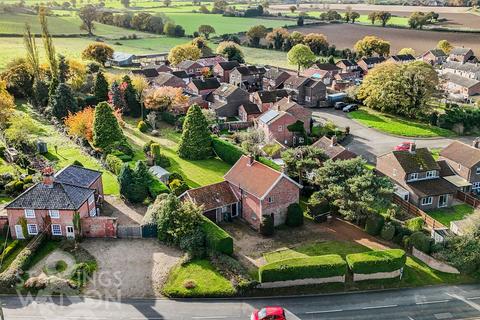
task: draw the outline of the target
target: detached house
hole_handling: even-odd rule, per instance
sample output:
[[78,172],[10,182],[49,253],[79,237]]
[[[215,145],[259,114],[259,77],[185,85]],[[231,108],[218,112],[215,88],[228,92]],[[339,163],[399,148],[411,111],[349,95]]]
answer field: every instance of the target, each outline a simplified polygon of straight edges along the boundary
[[446,92],[453,96],[459,96],[460,98],[467,99],[468,97],[480,94],[480,82],[479,80],[463,77],[459,75],[451,73],[446,73],[442,75],[443,81],[443,87]]
[[439,49],[431,49],[421,55],[420,60],[421,60],[432,65],[433,66],[441,65],[446,62],[448,56],[447,55],[443,50]]
[[317,80],[321,80],[325,85],[330,85],[334,79],[335,75],[341,72],[341,68],[334,64],[326,63],[317,63],[317,64],[303,71],[302,74],[303,76]]
[[341,73],[354,73],[357,77],[361,77],[362,70],[355,61],[344,59],[337,61],[336,66],[339,67],[341,70],[340,74]]
[[278,68],[273,67],[266,71],[266,72],[263,77],[263,89],[266,90],[270,90],[279,89],[283,88],[283,84],[290,76],[291,75],[287,72]]
[[396,194],[400,196],[405,200],[409,201],[421,209],[426,210],[451,206],[456,192],[456,188],[441,176],[441,166],[435,160],[427,148],[421,148],[417,149],[413,143],[409,151],[393,151],[377,157],[377,171],[382,174],[390,178],[394,183],[396,187]]
[[255,92],[250,95],[250,101],[256,104],[262,112],[265,112],[272,108],[275,103],[284,98],[289,96],[287,90],[283,89],[276,89],[278,90],[264,91],[259,91]]
[[205,67],[203,65],[196,61],[188,60],[184,60],[176,65],[175,68],[178,71],[185,71],[188,75],[192,77],[201,76],[203,71]]
[[307,107],[320,107],[322,103],[326,100],[326,86],[323,82],[319,80],[315,80],[301,76],[294,75],[285,81],[284,87],[287,91],[293,100],[299,104],[304,105]]
[[248,66],[240,66],[233,69],[230,73],[230,83],[250,92],[261,90],[262,88],[263,75],[264,75],[266,71],[264,67]]
[[214,75],[218,78],[220,82],[224,82],[229,83],[230,81],[230,72],[235,68],[240,66],[240,64],[236,61],[226,61],[224,62],[219,62],[213,66],[213,71]]
[[[16,239],[23,239],[37,234],[47,228],[53,236],[60,236],[74,239],[76,232],[81,230],[75,230],[73,219],[75,212],[79,212],[80,218],[93,217],[97,215],[97,204],[103,199],[103,187],[101,177],[101,172],[71,165],[55,174],[50,166],[43,170],[43,181],[32,186],[8,204],[5,208],[7,212],[11,235]],[[24,233],[20,218],[25,218],[28,235]]]
[[333,135],[331,139],[323,135],[319,140],[312,144],[312,146],[321,149],[327,155],[329,159],[334,160],[346,160],[355,158],[358,156],[353,152],[348,150],[337,142],[337,137]]
[[[480,139],[476,138],[471,146],[459,141],[454,141],[440,152],[440,158],[445,161],[449,168],[457,177],[451,178],[453,184],[457,186],[462,191],[480,194]],[[451,181],[447,176],[447,180]]]
[[470,48],[458,47],[454,47],[450,52],[448,58],[449,61],[454,61],[462,63],[471,62],[475,60],[476,60],[473,50]]
[[357,63],[360,69],[362,69],[364,75],[368,74],[369,71],[379,64],[385,62],[385,58],[383,57],[364,57],[357,61]]
[[234,85],[223,83],[212,93],[213,101],[209,106],[210,109],[214,110],[218,117],[229,117],[238,116],[240,104],[241,105],[249,102],[249,96],[248,92]]
[[301,185],[284,174],[256,161],[252,157],[242,156],[230,170],[224,176],[225,181],[186,191],[179,197],[183,200],[188,200],[204,206],[204,215],[217,223],[232,218],[239,218],[245,221],[258,231],[263,216],[268,215],[273,218],[275,227],[285,222],[288,205],[298,203]]
[[220,82],[215,78],[208,78],[204,79],[193,79],[187,86],[186,91],[193,94],[201,96],[205,99],[206,99],[207,95],[214,91],[218,88],[220,87]]
[[170,73],[163,72],[159,72],[157,77],[153,80],[154,85],[159,87],[164,86],[174,87],[179,88],[184,88],[188,85],[182,79]]

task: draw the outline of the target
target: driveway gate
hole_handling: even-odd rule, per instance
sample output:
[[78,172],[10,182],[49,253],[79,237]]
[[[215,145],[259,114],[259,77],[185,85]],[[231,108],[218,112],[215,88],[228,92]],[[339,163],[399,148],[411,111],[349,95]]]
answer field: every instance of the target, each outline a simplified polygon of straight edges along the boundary
[[136,238],[142,238],[142,227],[139,225],[119,225],[117,228],[117,237],[120,238],[127,238],[131,239]]

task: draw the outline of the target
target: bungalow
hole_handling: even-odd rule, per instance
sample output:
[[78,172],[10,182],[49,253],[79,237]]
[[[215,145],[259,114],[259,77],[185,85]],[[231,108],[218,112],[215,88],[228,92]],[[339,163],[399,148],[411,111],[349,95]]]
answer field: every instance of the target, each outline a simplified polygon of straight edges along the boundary
[[261,67],[251,66],[240,66],[233,69],[230,73],[230,83],[250,92],[253,92],[262,89],[262,82],[263,76],[266,72],[265,68]]
[[[48,167],[43,170],[43,181],[32,186],[12,201],[5,208],[7,213],[12,239],[24,239],[28,235],[33,236],[48,228],[52,235],[70,238],[75,238],[74,215],[78,211],[80,218],[93,217],[97,215],[97,205],[103,197],[103,187],[101,177],[101,172],[72,165],[54,174],[53,169]],[[21,218],[26,218],[26,229],[24,234]]]
[[403,54],[399,55],[392,55],[387,61],[399,63],[403,64],[406,63],[412,62],[416,60],[414,56],[410,54]]
[[312,146],[321,149],[327,155],[329,159],[334,160],[346,160],[356,158],[358,155],[350,151],[341,145],[337,141],[337,137],[333,135],[331,139],[323,135],[319,140],[312,144]]
[[419,59],[434,66],[441,65],[446,62],[448,56],[447,55],[443,50],[439,49],[431,49],[422,54]]
[[216,63],[213,67],[213,74],[218,78],[220,82],[224,82],[229,83],[230,81],[230,72],[235,68],[240,66],[240,64],[236,61],[226,61],[224,62],[220,62]]
[[277,90],[265,91],[259,91],[255,92],[250,95],[250,101],[256,104],[261,111],[264,112],[268,111],[274,104],[283,98],[288,97],[288,92],[284,89],[275,89]]
[[394,151],[378,156],[376,170],[380,173],[390,178],[396,186],[396,193],[405,200],[409,201],[423,210],[433,209],[447,207],[451,206],[456,192],[456,187],[441,176],[442,171],[440,166],[427,148],[416,148],[416,144],[412,144],[409,151]]
[[249,102],[249,96],[248,92],[234,85],[226,83],[222,83],[212,94],[213,100],[209,105],[210,109],[214,110],[218,117],[229,117],[238,116],[240,104],[241,105]]
[[450,52],[448,57],[448,61],[454,61],[462,63],[466,63],[467,62],[476,60],[473,50],[470,48],[458,47],[454,47]]
[[379,64],[385,62],[385,58],[380,56],[378,57],[364,57],[357,61],[357,63],[360,69],[362,69],[364,75],[368,74],[369,71]]
[[154,77],[154,85],[159,87],[164,86],[174,87],[179,88],[185,88],[187,85],[182,79],[170,73],[162,72],[161,71],[155,79]]
[[286,80],[290,77],[289,73],[277,67],[273,67],[266,71],[266,72],[263,77],[263,89],[266,90],[270,90],[279,89],[283,88],[283,85]]
[[248,156],[242,156],[224,176],[225,181],[186,191],[179,197],[183,200],[189,200],[203,206],[205,215],[216,223],[233,218],[239,218],[245,221],[255,229],[259,230],[261,222],[263,216],[267,215],[273,218],[275,227],[285,223],[288,206],[293,203],[298,203],[300,190],[302,186],[281,172],[275,170],[259,162]]
[[465,192],[472,192],[480,194],[480,139],[478,138],[473,141],[472,146],[459,141],[454,141],[440,152],[440,159],[445,161],[451,171],[452,171],[463,180],[463,184],[459,185],[454,183],[459,189]]

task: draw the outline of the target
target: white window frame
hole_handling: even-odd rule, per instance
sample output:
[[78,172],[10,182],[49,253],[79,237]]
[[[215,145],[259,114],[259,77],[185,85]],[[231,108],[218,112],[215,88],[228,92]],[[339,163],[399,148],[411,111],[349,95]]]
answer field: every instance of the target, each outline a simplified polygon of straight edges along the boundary
[[94,203],[95,201],[95,197],[93,193],[88,199],[88,204],[90,205]]
[[480,175],[480,166],[476,168],[476,174],[479,175]]
[[472,184],[472,190],[480,189],[480,182],[475,182],[473,183]]
[[24,212],[25,218],[33,218],[37,217],[35,215],[35,210],[33,209],[24,209]]
[[277,132],[283,132],[283,125],[279,125],[277,130],[279,131]]
[[[56,236],[60,236],[64,235],[62,233],[62,226],[59,224],[52,224],[51,227],[52,235]],[[57,233],[54,227],[58,227]]]
[[421,199],[421,204],[422,206],[431,205],[433,202],[433,197],[431,196],[427,197]]
[[89,211],[89,216],[91,217],[95,217],[97,214],[96,207],[92,207]]
[[[27,224],[27,231],[29,235],[37,235],[38,233],[38,228],[37,224]],[[34,229],[34,230],[32,233],[32,229]]]
[[419,174],[417,173],[411,173],[409,176],[409,180],[411,181],[418,180]]
[[272,203],[274,202],[274,198],[275,197],[271,196],[267,198],[267,203],[271,204]]
[[430,170],[432,171],[427,171],[426,176],[426,178],[432,178],[436,177],[436,171],[434,170]]
[[305,96],[305,101],[307,102],[311,102],[311,97],[309,96]]
[[49,210],[49,216],[54,219],[58,219],[60,218],[60,214],[59,210]]

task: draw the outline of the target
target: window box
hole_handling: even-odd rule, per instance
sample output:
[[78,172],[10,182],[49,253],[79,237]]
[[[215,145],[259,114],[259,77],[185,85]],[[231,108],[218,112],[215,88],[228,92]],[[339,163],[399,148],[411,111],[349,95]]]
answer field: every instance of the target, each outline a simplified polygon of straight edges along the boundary
[[38,228],[36,224],[27,224],[27,228],[29,236],[30,235],[37,235],[38,233]]

